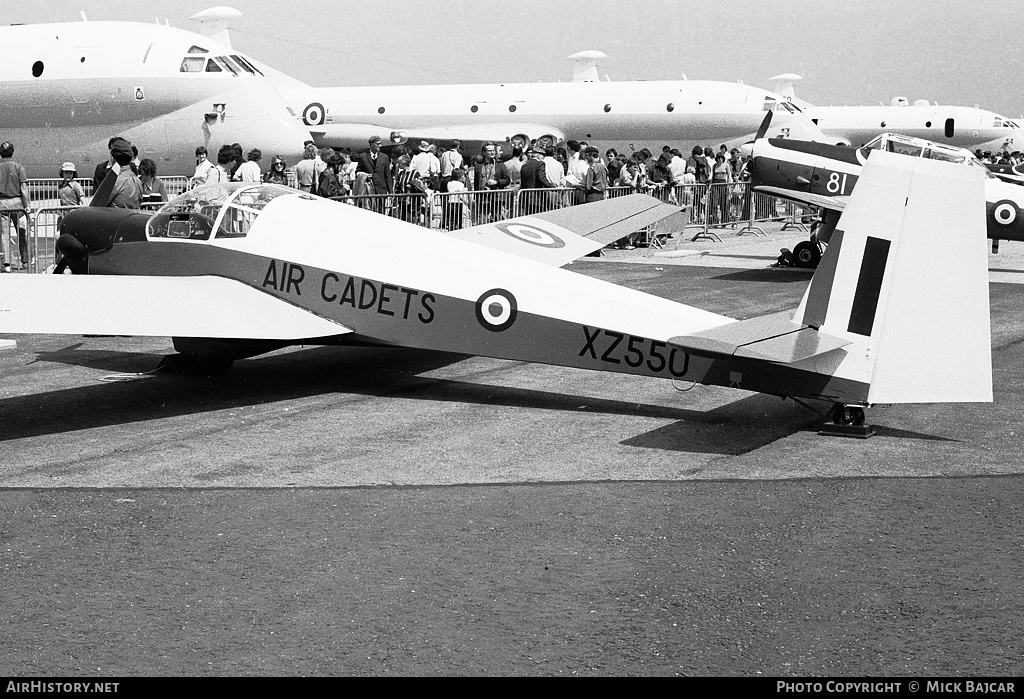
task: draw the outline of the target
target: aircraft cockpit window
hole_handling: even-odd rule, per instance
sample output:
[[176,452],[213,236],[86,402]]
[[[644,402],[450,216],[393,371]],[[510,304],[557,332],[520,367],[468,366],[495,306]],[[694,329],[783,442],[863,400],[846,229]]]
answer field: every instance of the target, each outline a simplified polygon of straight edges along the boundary
[[860,148],[861,153],[865,158],[868,157],[873,150],[880,150],[883,148],[884,138],[880,135]]
[[776,110],[782,109],[790,113],[798,113],[800,112],[799,108],[794,105],[790,102],[786,101],[782,101],[777,103]]
[[930,159],[960,164],[964,163],[966,160],[966,156],[960,153],[950,152],[933,148],[929,148],[924,150],[924,157]]
[[252,62],[248,60],[241,56],[233,55],[236,60],[249,68],[256,74],[260,75],[264,75]]
[[241,66],[242,69],[247,72],[254,75],[256,74],[248,62],[244,61],[241,57],[236,55],[233,55],[229,58],[237,65]]
[[217,57],[215,58],[211,58],[206,70],[208,72],[222,72],[225,70],[230,71],[233,75],[237,76],[239,72],[237,68],[234,67],[222,57]]
[[244,72],[230,57],[226,56],[220,56],[217,60],[221,62],[236,76]]
[[189,49],[187,53],[192,54],[204,54],[208,53],[208,50],[197,45],[192,45]]
[[180,68],[180,72],[187,73],[191,73],[202,72],[206,59],[202,57],[194,56],[186,56],[183,60]]
[[766,96],[764,102],[762,111],[770,112],[774,112],[777,100],[771,97]]
[[888,145],[888,150],[895,153],[918,157],[922,155],[923,149],[922,147],[906,143],[890,141]]

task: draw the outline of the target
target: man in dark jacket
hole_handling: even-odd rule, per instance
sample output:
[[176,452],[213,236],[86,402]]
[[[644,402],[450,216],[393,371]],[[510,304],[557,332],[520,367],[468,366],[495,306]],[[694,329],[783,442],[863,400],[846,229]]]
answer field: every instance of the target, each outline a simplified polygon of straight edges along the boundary
[[369,150],[358,155],[357,172],[369,173],[369,181],[372,187],[372,194],[393,194],[394,186],[390,160],[386,154],[381,151],[382,138],[378,136],[374,136],[369,139]]
[[547,210],[551,203],[549,193],[528,190],[547,189],[555,187],[546,176],[546,165],[543,160],[544,151],[535,147],[530,149],[527,154],[528,159],[523,165],[520,172],[521,186],[519,197],[520,204],[526,213],[531,214]]
[[[394,194],[394,188],[393,175],[390,160],[386,154],[381,151],[381,136],[372,136],[369,140],[369,150],[359,154],[357,164],[357,172],[367,173],[367,193],[379,195]],[[384,212],[386,199],[382,197],[374,199],[371,208],[378,212]]]
[[478,191],[503,189],[509,185],[511,180],[504,164],[496,158],[496,146],[492,143],[485,143],[483,149],[483,163],[479,163],[474,166],[474,189]]

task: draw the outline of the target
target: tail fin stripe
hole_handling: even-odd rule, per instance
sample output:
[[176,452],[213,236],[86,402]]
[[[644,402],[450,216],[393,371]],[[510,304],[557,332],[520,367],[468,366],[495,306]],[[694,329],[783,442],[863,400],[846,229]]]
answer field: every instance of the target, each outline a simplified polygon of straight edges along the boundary
[[866,242],[847,331],[867,337],[871,336],[890,248],[891,241],[874,237],[868,236]]

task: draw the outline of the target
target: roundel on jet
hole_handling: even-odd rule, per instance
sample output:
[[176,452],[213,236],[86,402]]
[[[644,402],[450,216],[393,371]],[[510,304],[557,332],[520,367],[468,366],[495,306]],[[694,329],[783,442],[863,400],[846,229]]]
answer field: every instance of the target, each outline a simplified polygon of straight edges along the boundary
[[557,249],[565,246],[565,242],[556,235],[537,226],[520,223],[495,223],[496,227],[505,234],[524,242],[543,247]]
[[323,125],[326,118],[326,111],[323,105],[318,102],[314,102],[307,105],[304,109],[302,114],[303,122],[309,126]]
[[483,328],[493,332],[502,332],[512,326],[516,319],[518,312],[516,297],[509,291],[499,288],[495,288],[485,292],[477,300],[475,305],[476,317]]
[[992,218],[997,225],[1004,227],[1008,227],[1016,223],[1019,217],[1019,210],[1017,206],[1013,201],[1004,199],[996,202],[993,207],[992,212]]

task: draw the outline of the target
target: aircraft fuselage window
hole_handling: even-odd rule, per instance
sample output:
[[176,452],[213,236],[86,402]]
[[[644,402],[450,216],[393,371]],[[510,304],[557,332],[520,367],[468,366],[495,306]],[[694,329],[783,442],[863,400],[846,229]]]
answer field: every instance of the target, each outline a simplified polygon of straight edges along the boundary
[[179,72],[192,73],[202,72],[206,62],[206,58],[195,56],[188,56],[183,59]]
[[954,118],[948,118],[945,122],[945,126],[944,133],[947,138],[952,138],[954,135]]

